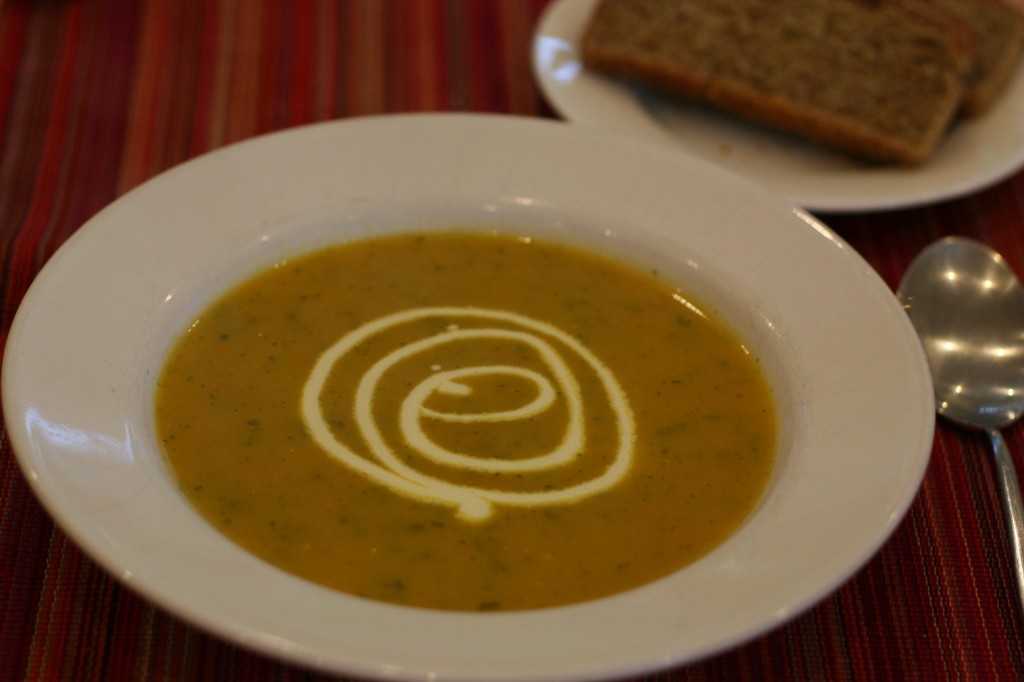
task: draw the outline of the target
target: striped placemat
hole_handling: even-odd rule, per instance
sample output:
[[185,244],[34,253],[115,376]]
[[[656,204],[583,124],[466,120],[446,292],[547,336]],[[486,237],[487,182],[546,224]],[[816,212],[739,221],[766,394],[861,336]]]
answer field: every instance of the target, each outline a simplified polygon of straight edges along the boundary
[[[255,135],[311,122],[386,112],[472,111],[553,117],[532,79],[528,58],[532,34],[545,0],[8,0],[0,9],[0,251],[3,263],[3,341],[26,288],[53,252],[90,217],[125,191],[191,157]],[[659,680],[903,680],[1024,679],[1024,621],[1014,599],[1015,587],[985,439],[939,422],[931,464],[919,496],[896,533],[871,562],[836,593],[789,625],[710,660],[650,677]],[[318,679],[320,675],[231,646],[167,614],[123,587],[82,554],[54,524],[33,496],[4,436],[0,456],[0,680],[119,680]],[[912,256],[932,240],[946,234],[971,235],[1001,250],[1017,271],[1024,272],[1024,173],[958,201],[918,209],[852,216],[823,216],[894,288]],[[1024,430],[1008,430],[1008,443],[1024,463]]]

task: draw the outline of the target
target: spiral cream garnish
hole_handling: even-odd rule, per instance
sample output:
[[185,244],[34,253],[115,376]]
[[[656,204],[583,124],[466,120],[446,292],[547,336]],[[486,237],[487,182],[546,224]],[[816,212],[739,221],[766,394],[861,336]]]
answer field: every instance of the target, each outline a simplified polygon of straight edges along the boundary
[[[635,430],[632,413],[624,393],[611,371],[580,342],[552,325],[511,312],[465,307],[428,307],[404,311],[379,318],[352,331],[326,350],[318,359],[304,387],[301,402],[301,413],[315,441],[346,466],[402,495],[419,500],[455,506],[461,519],[482,521],[492,514],[494,505],[535,506],[570,503],[612,488],[624,477],[632,462]],[[618,443],[610,465],[593,478],[558,489],[521,492],[454,484],[418,471],[399,458],[386,441],[373,415],[374,397],[382,378],[398,363],[445,344],[458,341],[499,339],[529,345],[543,362],[550,375],[510,365],[485,365],[443,371],[439,368],[409,391],[402,403],[398,423],[406,444],[429,460],[447,467],[483,472],[535,473],[550,470],[574,461],[583,454],[586,443],[583,400],[579,386],[570,368],[550,340],[570,349],[590,367],[599,378],[616,420]],[[353,418],[370,452],[361,455],[336,438],[322,410],[320,397],[334,365],[366,340],[395,326],[429,317],[481,320],[506,326],[461,328],[453,324],[443,331],[396,348],[372,365],[357,384]],[[551,451],[527,458],[510,460],[477,457],[449,450],[434,442],[423,429],[423,419],[465,423],[510,421],[531,418],[550,408],[561,395],[567,404],[568,424],[561,442]],[[528,381],[536,387],[536,396],[528,403],[510,410],[474,413],[452,413],[430,409],[425,404],[433,394],[468,395],[473,390],[463,380],[492,375],[509,375]]]

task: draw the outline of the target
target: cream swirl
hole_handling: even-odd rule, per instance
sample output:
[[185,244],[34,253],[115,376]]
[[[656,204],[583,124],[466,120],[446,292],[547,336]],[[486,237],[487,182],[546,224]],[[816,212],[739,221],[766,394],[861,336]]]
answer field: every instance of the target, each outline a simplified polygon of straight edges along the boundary
[[[632,463],[636,428],[626,395],[611,371],[582,343],[553,325],[511,312],[468,307],[427,307],[407,310],[378,318],[348,333],[321,354],[305,384],[301,399],[301,413],[313,438],[328,453],[353,470],[395,492],[415,499],[454,506],[464,520],[481,521],[492,515],[494,505],[527,506],[567,504],[610,489],[622,480]],[[401,404],[398,429],[407,445],[425,458],[443,466],[479,472],[518,473],[549,471],[582,457],[586,443],[583,395],[571,368],[555,345],[571,350],[597,375],[615,419],[618,441],[611,463],[591,478],[558,488],[533,491],[513,491],[452,483],[417,470],[401,459],[389,445],[374,415],[375,396],[385,375],[402,361],[452,342],[500,339],[529,346],[541,360],[548,373],[506,364],[493,364],[446,370],[436,367],[431,375],[411,388]],[[505,422],[531,418],[550,408],[561,395],[566,401],[568,422],[561,441],[549,452],[516,459],[483,458],[451,450],[435,442],[423,428],[424,419],[458,423]],[[369,452],[361,455],[336,437],[323,410],[321,397],[334,366],[368,340],[394,327],[427,318],[481,320],[491,326],[463,328],[452,323],[443,331],[399,346],[374,363],[362,376],[355,391],[353,417]],[[474,390],[466,380],[505,375],[533,384],[536,394],[528,403],[510,409],[467,413],[432,410],[426,403],[434,395],[466,396]]]

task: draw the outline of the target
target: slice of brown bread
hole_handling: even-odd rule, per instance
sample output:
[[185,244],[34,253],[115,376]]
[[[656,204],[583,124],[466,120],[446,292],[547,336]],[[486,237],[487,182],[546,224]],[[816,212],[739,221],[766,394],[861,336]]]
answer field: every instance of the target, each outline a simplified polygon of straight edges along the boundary
[[974,39],[964,23],[888,0],[601,0],[588,24],[581,42],[582,61],[589,68],[645,83],[658,89],[695,99],[867,158],[909,164],[920,163],[930,154],[958,109],[964,89],[964,77],[974,57]]
[[972,29],[977,39],[977,56],[967,76],[967,88],[962,109],[965,116],[974,117],[986,112],[1003,91],[1018,66],[1024,47],[1024,14],[1002,0],[930,0],[938,8],[966,22]]

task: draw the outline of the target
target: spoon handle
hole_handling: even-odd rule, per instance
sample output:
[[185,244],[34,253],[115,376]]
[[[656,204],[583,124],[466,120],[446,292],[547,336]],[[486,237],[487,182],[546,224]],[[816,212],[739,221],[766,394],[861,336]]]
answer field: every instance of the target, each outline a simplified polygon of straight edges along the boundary
[[993,448],[1004,517],[1013,547],[1013,559],[1017,583],[1019,603],[1024,607],[1024,502],[1022,502],[1021,494],[1011,455],[1004,439],[998,430],[994,429],[988,432]]

